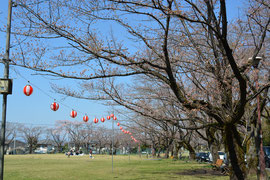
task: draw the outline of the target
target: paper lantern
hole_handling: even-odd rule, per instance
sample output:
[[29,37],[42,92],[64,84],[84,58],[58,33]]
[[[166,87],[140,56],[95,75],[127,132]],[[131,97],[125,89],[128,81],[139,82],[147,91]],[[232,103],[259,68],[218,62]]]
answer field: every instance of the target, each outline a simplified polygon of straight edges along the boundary
[[117,119],[114,115],[113,120],[117,120]]
[[114,114],[109,115],[112,117],[114,117]]
[[53,102],[50,107],[52,109],[50,110],[57,111],[59,108],[59,104],[55,102]]
[[124,127],[120,127],[120,130],[124,129],[122,128]]
[[110,116],[107,116],[107,120],[110,120]]
[[105,118],[101,118],[101,120],[100,118],[101,122],[105,122]]
[[118,126],[121,124],[118,122],[117,125]]
[[131,131],[130,133],[129,131],[129,135],[132,135]]
[[31,85],[26,85],[23,90],[23,91],[26,96],[30,96],[33,92],[33,89]]
[[94,123],[98,123],[98,119],[96,118],[94,118]]
[[85,122],[88,122],[89,118],[86,114],[83,118],[84,123]]
[[73,118],[75,118],[77,116],[77,112],[74,110],[73,110],[70,112],[70,116]]

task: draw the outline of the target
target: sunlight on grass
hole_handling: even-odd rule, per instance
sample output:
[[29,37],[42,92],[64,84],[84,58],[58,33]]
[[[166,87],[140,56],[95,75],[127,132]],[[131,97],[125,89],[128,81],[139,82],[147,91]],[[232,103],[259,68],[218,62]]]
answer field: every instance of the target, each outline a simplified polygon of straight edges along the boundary
[[163,160],[141,158],[138,156],[130,156],[130,162],[128,156],[118,155],[114,157],[114,161],[113,174],[112,171],[112,163],[111,156],[105,155],[94,155],[95,159],[90,159],[87,155],[83,156],[72,156],[69,158],[63,154],[41,155],[36,154],[34,155],[9,155],[5,156],[5,171],[4,178],[7,179],[41,180],[48,179],[52,180],[69,179],[92,179],[96,180],[111,179],[130,179],[134,180],[145,179],[158,179],[162,180],[175,179],[182,179],[186,180],[193,179],[229,179],[228,176],[217,176],[205,174],[201,175],[181,175],[180,173],[186,170],[199,169],[207,168],[208,164],[199,164],[195,162],[175,161],[168,159],[161,159]]

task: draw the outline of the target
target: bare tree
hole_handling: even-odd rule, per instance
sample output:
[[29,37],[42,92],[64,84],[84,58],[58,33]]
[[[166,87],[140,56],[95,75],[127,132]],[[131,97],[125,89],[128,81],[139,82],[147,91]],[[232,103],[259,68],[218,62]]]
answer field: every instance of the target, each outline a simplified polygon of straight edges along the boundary
[[40,137],[43,132],[43,128],[41,127],[24,126],[21,126],[19,129],[19,130],[21,133],[21,134],[28,145],[30,155],[31,154],[32,154],[36,148]]
[[48,132],[50,136],[50,137],[57,146],[57,151],[58,153],[62,152],[62,150],[64,143],[65,143],[67,134],[62,127],[57,127],[49,129],[48,128]]

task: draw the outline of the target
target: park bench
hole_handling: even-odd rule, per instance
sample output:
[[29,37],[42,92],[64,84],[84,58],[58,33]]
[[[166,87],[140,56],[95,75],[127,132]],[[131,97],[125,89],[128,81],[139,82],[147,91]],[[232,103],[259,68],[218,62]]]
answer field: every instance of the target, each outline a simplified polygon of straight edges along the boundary
[[224,174],[229,175],[229,169],[227,165],[223,164],[223,160],[221,159],[217,159],[216,163],[212,164],[211,165],[213,170],[221,170],[221,173]]

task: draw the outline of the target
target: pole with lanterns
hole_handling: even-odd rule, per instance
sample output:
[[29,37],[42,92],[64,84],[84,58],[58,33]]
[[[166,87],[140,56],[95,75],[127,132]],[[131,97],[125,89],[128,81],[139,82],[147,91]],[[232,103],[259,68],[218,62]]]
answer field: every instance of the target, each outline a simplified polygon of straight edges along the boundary
[[[259,94],[257,94],[257,131],[257,137],[258,143],[256,143],[258,147],[256,149],[260,151],[258,151],[259,163],[259,171],[260,179],[265,179],[265,161],[263,148],[262,127],[261,117],[260,102],[260,98]],[[258,68],[260,61],[264,58],[260,57],[253,57],[255,58],[250,58],[250,60],[253,60],[253,64],[252,65],[255,70],[255,77],[256,89],[257,93],[258,93],[259,87],[259,70]]]
[[5,140],[6,121],[7,103],[7,95],[12,93],[12,81],[13,80],[9,79],[9,66],[10,42],[11,25],[12,5],[12,0],[9,0],[8,11],[7,25],[7,29],[6,34],[7,34],[6,41],[6,46],[5,55],[3,61],[4,67],[5,65],[4,74],[4,78],[0,80],[0,93],[3,94],[2,111],[2,116],[1,131],[1,135],[0,139],[1,143],[0,152],[0,172],[0,179],[3,180],[4,174],[4,160]]

